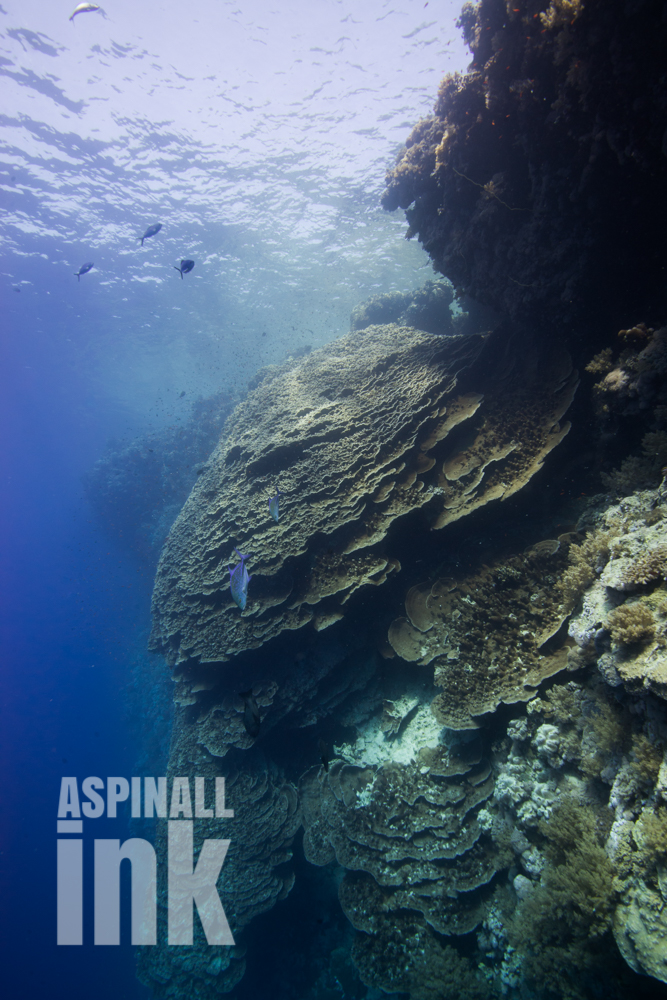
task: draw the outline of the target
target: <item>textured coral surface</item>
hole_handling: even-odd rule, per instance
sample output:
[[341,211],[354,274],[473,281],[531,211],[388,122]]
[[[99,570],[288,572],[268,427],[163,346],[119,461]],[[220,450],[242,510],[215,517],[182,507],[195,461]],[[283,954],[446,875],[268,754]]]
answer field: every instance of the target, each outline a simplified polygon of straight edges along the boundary
[[[570,427],[558,423],[570,404],[578,383],[567,354],[556,345],[538,350],[504,331],[490,337],[437,337],[404,327],[370,327],[270,373],[230,417],[219,445],[171,531],[160,560],[154,591],[152,645],[173,664],[218,663],[310,622],[320,631],[345,615],[346,604],[360,588],[380,586],[401,567],[385,540],[393,524],[418,510],[424,511],[424,529],[444,527],[492,500],[508,498],[528,482]],[[240,615],[229,592],[228,562],[238,562],[234,547],[246,554],[253,578],[246,610]],[[267,499],[279,486],[282,512],[278,525],[269,516]]]
[[[261,968],[260,926],[279,938],[287,913],[299,916],[293,966],[275,994],[288,1000],[376,1000],[390,993],[410,1000],[657,1000],[667,996],[667,20],[663,5],[645,0],[483,1],[465,5],[460,21],[474,57],[469,74],[443,80],[433,116],[417,122],[387,182],[386,209],[402,207],[437,271],[450,278],[466,318],[450,309],[454,292],[445,281],[410,294],[379,295],[354,310],[352,334],[262,374],[232,417],[167,539],[155,581],[152,644],[173,669],[180,706],[170,774],[227,775],[239,846],[224,886],[238,947],[210,957],[200,939],[190,958],[170,948],[141,956],[142,979],[159,995],[210,998],[232,989],[241,1000],[260,994],[256,984],[244,993],[245,941],[249,968]],[[248,553],[248,603],[242,613],[230,597],[228,564]],[[319,932],[313,919],[329,921],[336,897],[348,922],[345,933]],[[297,958],[317,942],[318,976],[298,979]],[[290,893],[294,866],[314,892],[306,908]],[[280,522],[269,517],[268,498],[280,489]],[[571,354],[587,371],[578,395]],[[248,728],[248,697],[260,721]],[[304,848],[292,846],[300,822]]]

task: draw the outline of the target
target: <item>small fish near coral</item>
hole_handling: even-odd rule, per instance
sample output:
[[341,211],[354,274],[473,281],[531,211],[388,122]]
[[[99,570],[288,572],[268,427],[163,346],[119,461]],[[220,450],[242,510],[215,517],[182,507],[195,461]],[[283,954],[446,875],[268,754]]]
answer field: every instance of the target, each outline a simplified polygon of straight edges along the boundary
[[255,739],[259,734],[261,722],[259,708],[251,690],[244,692],[240,692],[239,696],[243,699],[244,703],[243,724],[246,731],[251,738]]
[[252,578],[248,573],[245,561],[249,556],[241,553],[235,548],[234,550],[241,560],[233,569],[228,563],[228,568],[230,576],[230,588],[234,601],[242,611],[245,609],[247,600],[248,584]]
[[80,276],[89,272],[95,265],[91,262],[87,263],[84,263],[80,268],[78,272],[74,272],[80,282]]
[[271,516],[276,523],[280,522],[279,521],[279,498],[281,494],[278,489],[275,496],[269,498],[269,511]]
[[194,267],[195,262],[192,260],[185,259],[181,260],[180,267],[173,266],[179,272],[182,280],[184,274],[190,272]]
[[139,238],[142,247],[145,239],[152,237],[160,231],[162,227],[162,223],[157,223],[148,227],[143,236]]
[[75,16],[82,13],[101,11],[101,6],[89,2],[85,2],[77,5],[69,19],[69,21],[73,22]]

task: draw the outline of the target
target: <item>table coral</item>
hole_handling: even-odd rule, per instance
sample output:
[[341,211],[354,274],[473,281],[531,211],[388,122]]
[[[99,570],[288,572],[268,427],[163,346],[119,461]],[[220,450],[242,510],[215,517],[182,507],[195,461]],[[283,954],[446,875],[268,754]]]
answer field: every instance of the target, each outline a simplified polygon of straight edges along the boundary
[[[474,817],[494,789],[489,767],[474,756],[467,762],[442,748],[421,754],[411,765],[388,763],[381,767],[356,766],[337,761],[330,765],[328,773],[314,767],[303,776],[300,786],[305,828],[304,849],[307,858],[320,866],[335,857],[347,870],[339,891],[342,906],[359,935],[352,954],[363,981],[387,990],[398,975],[412,998],[432,996],[423,964],[397,966],[386,937],[403,920],[425,951],[436,948],[436,935],[462,935],[470,932],[485,918],[495,873],[509,862],[508,855],[484,836]],[[462,972],[469,966],[453,951],[442,953]],[[471,989],[480,989],[482,984],[473,976],[468,983]],[[383,954],[383,961],[371,968],[374,954]]]

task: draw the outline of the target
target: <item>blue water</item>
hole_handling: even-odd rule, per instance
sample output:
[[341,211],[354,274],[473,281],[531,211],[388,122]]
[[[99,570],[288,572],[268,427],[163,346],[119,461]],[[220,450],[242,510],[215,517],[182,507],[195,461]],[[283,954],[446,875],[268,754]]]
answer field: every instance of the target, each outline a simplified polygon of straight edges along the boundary
[[[0,6],[0,70],[4,112],[0,117],[0,182],[3,210],[0,262],[2,475],[2,583],[1,801],[2,995],[77,1000],[147,996],[134,977],[133,949],[93,947],[90,913],[90,858],[86,857],[86,914],[82,948],[56,947],[56,806],[61,776],[164,774],[164,762],[150,758],[168,737],[168,710],[150,678],[146,649],[152,567],[94,521],[81,482],[113,438],[121,442],[186,421],[192,401],[223,389],[240,395],[257,369],[307,345],[316,347],[347,331],[350,309],[373,293],[420,286],[430,273],[423,250],[403,239],[404,224],[377,207],[385,171],[414,120],[429,111],[442,74],[467,63],[454,21],[459,5],[415,2],[351,4],[329,0],[239,4],[204,0],[189,9],[173,0],[151,5],[115,0],[101,12],[69,18],[75,3],[9,1]],[[172,268],[183,258],[195,259],[195,269],[181,281]],[[137,238],[156,220],[164,229],[141,248]],[[125,837],[124,820],[95,834]],[[95,267],[78,281],[73,274],[89,260]]]

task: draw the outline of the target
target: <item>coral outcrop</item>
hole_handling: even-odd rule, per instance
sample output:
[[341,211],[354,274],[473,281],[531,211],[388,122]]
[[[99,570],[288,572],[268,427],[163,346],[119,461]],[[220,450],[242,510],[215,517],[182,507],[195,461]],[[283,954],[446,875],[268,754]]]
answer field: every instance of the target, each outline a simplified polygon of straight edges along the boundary
[[[662,66],[667,26],[661,7],[646,0],[554,0],[548,5],[483,0],[465,5],[460,21],[474,57],[468,75],[444,79],[433,116],[418,123],[388,180],[384,206],[406,209],[410,227],[447,280],[406,295],[378,295],[353,312],[350,335],[259,374],[226,426],[166,541],[156,576],[151,643],[173,669],[178,716],[169,774],[226,776],[234,827],[221,895],[238,944],[213,953],[199,936],[191,950],[144,949],[141,976],[159,996],[215,997],[234,988],[242,999],[245,951],[260,913],[294,904],[291,851],[300,822],[309,874],[330,906],[334,885],[349,926],[328,942],[312,986],[273,993],[308,1000],[400,994],[412,1000],[548,997],[621,1000],[667,997],[667,487],[667,346],[664,260],[667,249],[667,93]],[[596,423],[562,447],[563,463],[543,508],[535,476],[571,428],[565,420],[579,382],[567,346],[590,364],[574,411]],[[243,612],[231,600],[228,569],[244,552],[252,578]],[[643,448],[603,481],[611,493],[589,499],[592,477],[641,439]],[[280,520],[270,518],[267,499],[280,490]],[[496,312],[493,324],[473,326],[483,307]],[[248,698],[258,717],[248,726]]]
[[[386,539],[394,523],[421,510],[424,530],[441,528],[494,500],[506,499],[528,482],[570,428],[560,422],[576,391],[577,377],[566,352],[555,343],[537,347],[503,329],[487,338],[477,336],[442,338],[406,328],[376,326],[343,338],[301,360],[289,362],[268,374],[227,421],[224,435],[172,529],[161,556],[154,589],[152,646],[183,674],[197,664],[219,664],[280,634],[311,622],[320,631],[346,615],[346,606],[363,587],[378,587],[401,568]],[[252,578],[246,610],[240,614],[229,594],[228,562],[236,560],[234,548],[248,554]],[[268,517],[268,496],[278,486],[282,494],[280,524]]]
[[461,331],[456,329],[453,315],[450,308],[454,300],[454,290],[448,281],[429,282],[415,292],[404,293],[396,292],[376,295],[355,307],[350,318],[350,328],[353,332],[363,330],[370,326],[392,324],[411,327],[437,335],[451,335]]
[[477,574],[460,581],[448,578],[409,589],[405,603],[407,616],[394,621],[389,630],[389,641],[396,653],[405,660],[433,666],[435,683],[444,690],[433,702],[432,710],[442,725],[458,730],[477,727],[476,717],[494,711],[500,703],[509,704],[533,698],[541,682],[568,667],[567,648],[560,642],[553,648],[554,639],[567,618],[556,585],[567,562],[569,538],[545,540],[519,555],[492,566],[484,566]]
[[648,490],[639,492],[603,510],[591,535],[591,553],[599,541],[595,570],[591,567],[591,580],[583,592],[581,612],[572,619],[568,630],[583,650],[605,649],[597,665],[608,680],[636,693],[647,689],[667,699],[667,517],[661,490]]
[[304,819],[304,851],[308,860],[319,866],[336,859],[347,871],[339,889],[340,905],[359,934],[352,953],[363,982],[384,990],[407,992],[416,1000],[439,996],[445,982],[459,973],[480,996],[485,995],[485,985],[453,948],[441,944],[438,935],[459,936],[474,930],[485,917],[493,894],[494,876],[510,862],[507,850],[499,849],[483,832],[476,815],[493,790],[493,781],[488,763],[480,758],[479,747],[470,746],[466,755],[440,748],[415,752],[415,759],[402,765],[391,761],[379,766],[360,766],[337,760],[326,771],[314,767],[301,778],[300,790]]
[[538,309],[560,317],[622,304],[622,316],[658,303],[664,308],[665,292],[660,270],[666,251],[667,217],[665,139],[667,100],[662,73],[662,56],[667,44],[667,26],[660,6],[649,2],[555,0],[547,7],[524,0],[509,5],[501,0],[481,0],[479,4],[465,3],[459,24],[473,55],[469,73],[444,78],[433,115],[416,124],[394,169],[388,175],[383,205],[387,209],[405,208],[411,235],[417,235],[439,272],[449,278],[458,291],[513,317],[534,315]]

